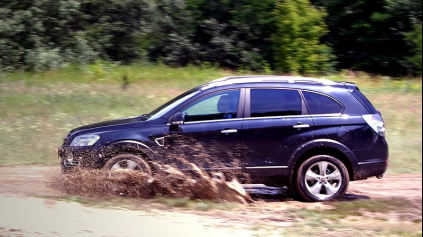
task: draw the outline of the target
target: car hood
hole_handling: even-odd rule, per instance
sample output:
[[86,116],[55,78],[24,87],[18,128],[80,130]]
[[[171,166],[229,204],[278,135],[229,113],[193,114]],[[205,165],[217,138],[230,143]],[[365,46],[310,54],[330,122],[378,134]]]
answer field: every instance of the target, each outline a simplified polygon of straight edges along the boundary
[[131,124],[138,123],[138,127],[140,126],[143,121],[141,117],[136,117],[132,118],[128,118],[116,120],[102,122],[88,125],[77,128],[72,130],[70,133],[71,136],[75,134],[75,133],[88,132],[97,132],[107,127],[111,130],[115,127],[118,128],[120,124],[121,125],[127,125]]

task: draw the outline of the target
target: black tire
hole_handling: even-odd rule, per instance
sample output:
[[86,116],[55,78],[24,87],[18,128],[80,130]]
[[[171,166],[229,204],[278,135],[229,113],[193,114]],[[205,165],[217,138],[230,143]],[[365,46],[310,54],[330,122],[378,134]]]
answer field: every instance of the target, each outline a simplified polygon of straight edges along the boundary
[[336,200],[342,198],[345,194],[347,192],[350,180],[348,170],[344,164],[339,160],[331,156],[325,155],[319,155],[306,160],[298,169],[295,185],[298,192],[305,201],[312,202],[320,202]]
[[123,154],[112,158],[105,164],[103,169],[108,170],[108,171],[117,169],[130,170],[138,171],[143,172],[151,176],[152,174],[151,168],[145,160],[135,155],[129,154]]

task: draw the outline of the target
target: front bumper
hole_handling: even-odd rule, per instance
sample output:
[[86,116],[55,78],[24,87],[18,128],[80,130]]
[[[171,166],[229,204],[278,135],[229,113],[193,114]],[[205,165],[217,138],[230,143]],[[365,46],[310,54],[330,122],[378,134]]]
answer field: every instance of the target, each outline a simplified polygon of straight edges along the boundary
[[59,148],[58,153],[59,158],[61,161],[61,167],[64,172],[74,170],[75,168],[79,168],[98,169],[102,167],[104,162],[103,161],[103,156],[93,147],[75,147],[63,146]]

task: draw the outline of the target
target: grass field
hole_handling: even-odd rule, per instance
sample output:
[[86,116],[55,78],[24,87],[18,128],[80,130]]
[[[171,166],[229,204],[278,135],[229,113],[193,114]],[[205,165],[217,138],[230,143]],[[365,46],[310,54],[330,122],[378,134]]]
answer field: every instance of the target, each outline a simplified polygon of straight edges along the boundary
[[[137,116],[146,113],[188,89],[198,85],[220,77],[243,74],[254,74],[250,72],[235,72],[218,69],[210,66],[198,67],[172,68],[160,65],[141,65],[126,66],[103,63],[98,63],[84,69],[69,68],[56,71],[37,73],[19,72],[0,76],[0,166],[29,165],[33,164],[48,165],[58,165],[57,150],[66,134],[73,128],[90,123],[125,117]],[[391,164],[390,173],[422,173],[422,79],[396,80],[384,77],[371,77],[365,74],[340,73],[336,75],[327,76],[328,79],[356,82],[364,93],[383,114],[387,124],[389,143],[391,147]]]

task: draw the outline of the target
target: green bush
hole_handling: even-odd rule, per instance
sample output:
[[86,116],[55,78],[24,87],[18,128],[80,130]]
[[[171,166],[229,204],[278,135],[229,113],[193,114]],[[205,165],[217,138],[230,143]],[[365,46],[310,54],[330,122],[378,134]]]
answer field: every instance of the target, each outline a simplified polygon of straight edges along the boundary
[[330,69],[331,51],[329,47],[320,43],[320,39],[328,32],[327,27],[324,20],[327,15],[325,11],[317,9],[316,7],[312,6],[309,0],[280,0],[277,5],[274,11],[277,29],[273,37],[274,52],[275,54],[274,58],[277,71],[289,73],[315,73]]

